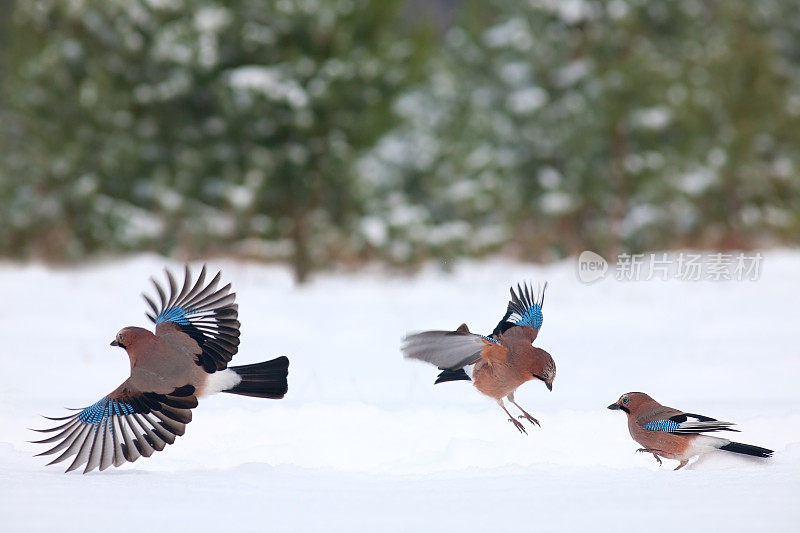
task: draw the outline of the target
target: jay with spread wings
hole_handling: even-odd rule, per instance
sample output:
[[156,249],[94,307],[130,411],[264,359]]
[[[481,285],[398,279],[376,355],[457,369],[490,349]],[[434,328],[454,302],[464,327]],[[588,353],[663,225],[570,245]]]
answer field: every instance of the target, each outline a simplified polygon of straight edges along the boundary
[[200,397],[220,392],[256,397],[279,399],[287,393],[288,358],[282,357],[256,364],[228,367],[229,363],[238,350],[240,336],[237,305],[229,284],[217,290],[220,272],[207,285],[205,265],[195,283],[187,265],[181,288],[167,269],[168,292],[153,279],[159,302],[143,295],[152,311],[146,315],[155,325],[155,333],[140,327],[126,327],[119,331],[111,345],[125,350],[130,360],[130,377],[109,394],[90,406],[64,417],[51,419],[59,422],[56,427],[38,431],[53,435],[35,442],[56,445],[39,455],[59,454],[49,465],[74,457],[66,472],[85,466],[84,474],[97,468],[101,470],[152,455],[183,434]]
[[[510,289],[511,297],[505,314],[490,335],[472,334],[464,323],[456,331],[427,331],[408,335],[404,338],[401,349],[405,357],[420,360],[436,365],[442,371],[435,383],[463,380],[471,380],[480,392],[496,400],[514,425],[521,433],[527,433],[524,425],[508,411],[504,403],[504,398],[516,406],[523,414],[518,417],[540,426],[538,421],[520,406],[514,399],[514,393],[520,385],[531,380],[542,381],[551,392],[556,373],[556,366],[550,354],[544,350],[532,346],[542,325],[543,320],[542,309],[546,283],[538,296],[529,285],[518,285],[516,290]],[[472,378],[466,373],[471,369]]]
[[622,395],[616,402],[607,407],[612,410],[621,410],[627,414],[629,432],[634,440],[643,446],[636,452],[652,453],[657,462],[661,465],[661,457],[679,461],[675,471],[685,466],[692,457],[717,450],[727,451],[740,454],[766,458],[771,456],[773,451],[765,448],[731,441],[727,439],[702,434],[704,433],[722,431],[738,431],[730,427],[733,423],[721,421],[706,416],[684,412],[662,405],[643,392],[631,392]]

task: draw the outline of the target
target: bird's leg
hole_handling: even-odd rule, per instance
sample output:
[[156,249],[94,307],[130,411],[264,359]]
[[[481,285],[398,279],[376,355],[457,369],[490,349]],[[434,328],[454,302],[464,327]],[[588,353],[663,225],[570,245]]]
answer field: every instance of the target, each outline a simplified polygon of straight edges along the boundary
[[659,450],[652,449],[646,448],[641,448],[636,451],[640,453],[646,452],[652,454],[660,466],[662,465],[662,461],[661,458],[656,454],[661,451]]
[[533,417],[515,401],[514,397],[514,393],[510,393],[512,394],[507,395],[507,399],[517,407],[523,414],[518,417],[523,418],[536,425],[541,427],[539,421]]
[[527,432],[524,427],[522,423],[517,420],[506,408],[501,398],[497,401],[500,406],[505,412],[509,417],[509,421],[513,423],[516,428],[522,433],[527,434]]
[[684,460],[679,463],[679,464],[674,470],[676,471],[682,468],[687,465],[689,461],[688,460]]

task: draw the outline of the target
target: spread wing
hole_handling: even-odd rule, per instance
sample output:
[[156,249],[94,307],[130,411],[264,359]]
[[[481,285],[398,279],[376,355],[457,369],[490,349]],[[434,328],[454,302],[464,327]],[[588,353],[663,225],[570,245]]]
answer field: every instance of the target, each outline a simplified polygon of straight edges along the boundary
[[406,358],[418,359],[435,365],[441,369],[456,370],[473,363],[483,358],[490,362],[494,362],[500,359],[505,359],[507,351],[497,340],[464,331],[427,331],[419,333],[411,334],[403,339],[401,350]]
[[659,431],[677,434],[695,434],[707,432],[722,431],[739,431],[729,427],[736,424],[728,422],[721,421],[708,417],[691,413],[680,413],[669,417],[650,421],[642,425],[643,429],[651,431]]
[[191,409],[197,406],[194,386],[188,385],[178,388],[167,394],[132,390],[124,385],[92,405],[68,416],[48,419],[61,422],[57,427],[36,431],[43,433],[55,433],[51,437],[33,442],[44,444],[58,443],[38,456],[62,453],[48,464],[54,464],[76,456],[66,471],[70,472],[86,464],[83,474],[98,468],[102,471],[112,465],[116,467],[127,461],[132,463],[142,456],[147,457],[173,443],[176,437],[184,434],[185,427],[192,419]]
[[542,310],[547,283],[546,282],[540,291],[534,292],[530,284],[518,285],[516,293],[513,287],[510,288],[511,299],[508,304],[506,312],[492,332],[492,336],[498,335],[515,326],[526,326],[538,330],[542,327],[543,317]]
[[172,323],[197,342],[201,350],[197,363],[209,374],[226,368],[227,364],[238,351],[240,322],[238,320],[238,306],[235,302],[235,293],[230,293],[231,284],[216,290],[221,274],[220,272],[204,287],[206,269],[204,265],[196,282],[192,286],[191,273],[187,264],[182,287],[179,291],[174,277],[169,270],[165,270],[167,276],[169,296],[156,280],[152,280],[158,294],[160,305],[145,294],[142,294],[153,312],[146,315],[156,324],[156,332],[158,336],[161,323]]

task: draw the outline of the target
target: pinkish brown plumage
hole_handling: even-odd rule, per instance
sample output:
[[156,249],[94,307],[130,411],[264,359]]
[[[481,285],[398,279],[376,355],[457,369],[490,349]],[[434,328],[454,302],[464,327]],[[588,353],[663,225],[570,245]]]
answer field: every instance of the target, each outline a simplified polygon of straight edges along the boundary
[[508,411],[504,403],[504,398],[514,404],[523,414],[519,417],[539,426],[539,422],[515,401],[514,394],[518,387],[530,380],[541,380],[550,391],[556,374],[555,364],[549,352],[531,345],[537,337],[543,321],[542,310],[544,298],[544,288],[540,297],[536,298],[528,286],[518,286],[518,293],[511,289],[511,298],[506,313],[489,336],[472,334],[464,323],[454,331],[428,331],[409,335],[404,339],[402,349],[405,357],[417,359],[434,364],[442,371],[435,383],[470,379],[464,368],[470,368],[475,387],[484,394],[496,400],[519,432],[527,433],[524,425]]
[[616,402],[608,406],[608,409],[626,412],[629,431],[633,439],[644,447],[636,452],[651,453],[660,465],[663,458],[680,461],[675,471],[684,467],[692,457],[716,450],[720,450],[760,457],[770,457],[773,451],[765,448],[735,442],[722,438],[701,434],[719,431],[738,431],[731,428],[733,423],[721,421],[705,416],[680,411],[660,404],[645,393],[631,392],[622,395]]
[[220,272],[209,283],[205,283],[205,265],[195,283],[187,266],[183,284],[180,289],[171,273],[167,270],[168,292],[153,280],[160,303],[144,295],[152,311],[148,316],[155,324],[155,333],[141,327],[126,327],[119,331],[111,345],[123,348],[130,359],[130,376],[116,389],[91,406],[65,417],[52,419],[62,422],[57,427],[39,431],[55,434],[38,443],[57,443],[39,456],[62,452],[51,464],[76,456],[66,471],[71,471],[85,464],[84,474],[96,468],[101,470],[135,460],[161,450],[181,435],[192,418],[191,409],[197,406],[198,397],[219,392],[267,398],[282,398],[287,391],[288,358],[284,357],[251,365],[228,367],[228,363],[238,351],[239,335],[238,307],[229,284],[217,290]]

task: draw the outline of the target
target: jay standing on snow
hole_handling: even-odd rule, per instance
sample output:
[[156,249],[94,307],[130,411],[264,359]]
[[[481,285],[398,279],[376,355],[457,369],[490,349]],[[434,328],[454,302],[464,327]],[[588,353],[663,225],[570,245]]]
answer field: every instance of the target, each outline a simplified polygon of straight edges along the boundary
[[265,362],[242,366],[227,367],[238,350],[239,336],[238,306],[229,284],[217,290],[220,272],[205,286],[205,265],[194,285],[187,265],[183,285],[179,290],[172,273],[166,271],[169,294],[153,279],[160,303],[144,295],[153,313],[146,314],[155,325],[155,333],[139,327],[126,327],[119,331],[111,345],[125,349],[130,360],[130,377],[112,392],[94,404],[66,417],[49,419],[62,421],[57,427],[37,431],[56,434],[37,443],[57,443],[54,447],[38,455],[48,455],[62,452],[50,465],[75,456],[67,472],[86,464],[85,473],[97,468],[101,470],[151,455],[184,434],[185,427],[192,419],[191,409],[198,405],[198,398],[219,392],[266,398],[281,399],[287,391],[288,359],[284,356]]
[[621,396],[616,402],[607,407],[612,410],[621,410],[627,414],[629,431],[633,439],[644,447],[636,451],[652,453],[658,463],[662,464],[660,457],[680,461],[675,471],[685,466],[692,457],[717,450],[721,450],[758,457],[770,457],[774,451],[765,448],[731,441],[727,439],[704,435],[702,433],[720,431],[739,431],[730,428],[734,423],[720,421],[706,416],[683,412],[660,404],[646,394],[639,392],[631,392]]
[[[537,298],[528,285],[510,289],[511,297],[506,313],[489,336],[470,333],[465,323],[455,331],[427,331],[406,336],[401,347],[404,356],[434,364],[442,371],[434,383],[473,379],[475,387],[482,393],[495,399],[517,429],[522,433],[528,434],[525,428],[506,408],[502,398],[507,399],[523,413],[519,418],[525,419],[533,424],[540,425],[538,421],[522,408],[514,399],[514,394],[518,387],[527,381],[536,379],[544,383],[550,391],[557,371],[550,353],[532,346],[542,325],[543,320],[542,309],[546,284]],[[466,372],[471,366],[472,378]]]

